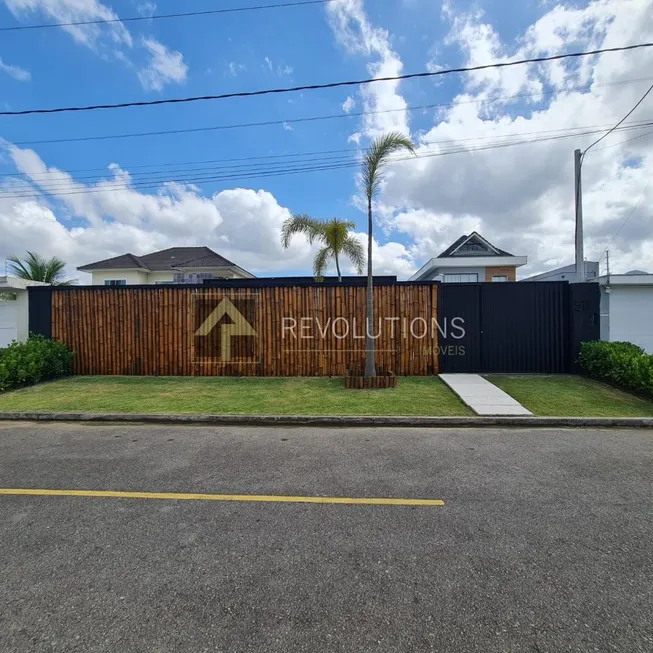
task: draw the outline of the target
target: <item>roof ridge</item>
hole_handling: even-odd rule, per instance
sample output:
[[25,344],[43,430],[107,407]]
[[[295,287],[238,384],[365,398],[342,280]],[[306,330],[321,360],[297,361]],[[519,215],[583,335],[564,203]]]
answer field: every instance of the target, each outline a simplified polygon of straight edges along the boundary
[[150,269],[138,256],[134,255],[130,252],[127,252],[127,256],[136,262],[139,266],[144,268],[148,270]]
[[192,262],[197,261],[206,257],[212,255],[221,259],[225,261],[228,265],[232,266],[237,265],[225,257],[206,246],[201,246],[196,249],[202,249],[207,250],[205,254],[201,256],[196,256],[192,258],[172,264],[171,267],[180,267]]

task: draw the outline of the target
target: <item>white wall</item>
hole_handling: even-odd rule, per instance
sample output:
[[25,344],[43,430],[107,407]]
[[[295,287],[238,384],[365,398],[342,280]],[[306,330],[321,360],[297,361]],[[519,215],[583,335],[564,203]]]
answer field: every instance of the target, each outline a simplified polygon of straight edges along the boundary
[[146,284],[148,283],[148,276],[146,272],[144,272],[133,270],[114,270],[110,271],[96,271],[92,272],[92,285],[104,285],[105,280],[117,280],[122,279],[126,280],[127,285]]
[[[149,272],[134,270],[115,270],[111,271],[96,271],[92,272],[92,285],[104,285],[105,280],[117,280],[124,279],[128,285],[144,284],[169,283],[173,283],[173,271],[165,271]],[[192,272],[208,272],[219,278],[239,278],[242,276],[234,272],[233,268],[226,267],[222,268],[201,268],[193,269]]]
[[152,284],[165,282],[169,283],[173,282],[173,271],[165,271],[163,272],[152,272],[147,274],[147,280],[142,283]]
[[10,301],[0,300],[0,349],[10,344],[13,340],[17,339],[17,301]]
[[11,292],[16,295],[17,299],[9,301],[0,300],[0,347],[5,347],[14,340],[25,341],[28,336],[28,294],[26,290],[12,290]]
[[653,286],[624,286],[612,285],[610,289],[609,304],[608,333],[601,336],[612,341],[628,341],[643,347],[647,353],[653,354]]

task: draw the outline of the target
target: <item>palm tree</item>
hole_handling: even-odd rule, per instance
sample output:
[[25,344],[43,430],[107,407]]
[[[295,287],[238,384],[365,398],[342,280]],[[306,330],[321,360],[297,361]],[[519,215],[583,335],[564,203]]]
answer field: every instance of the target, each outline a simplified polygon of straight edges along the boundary
[[72,285],[74,281],[63,279],[64,271],[66,265],[65,261],[56,257],[46,259],[40,255],[28,251],[26,257],[23,261],[16,256],[8,258],[9,266],[9,271],[16,277],[27,280],[43,282],[55,285]]
[[375,360],[375,344],[372,336],[373,314],[373,278],[372,255],[373,231],[373,212],[372,207],[373,199],[377,193],[383,180],[383,171],[390,155],[401,150],[407,150],[414,154],[414,146],[410,139],[398,132],[390,132],[374,140],[370,145],[364,157],[361,178],[362,183],[367,200],[368,216],[367,299],[367,317],[365,377],[376,377]]
[[359,274],[363,274],[364,260],[364,248],[356,238],[349,234],[349,229],[355,228],[355,222],[334,218],[330,220],[322,221],[303,214],[295,214],[283,222],[281,234],[281,243],[284,248],[288,248],[293,234],[304,234],[311,245],[316,241],[324,245],[316,254],[313,264],[313,273],[316,280],[321,281],[330,260],[334,259],[338,276],[338,281],[342,281],[340,266],[340,254],[345,255],[351,260]]

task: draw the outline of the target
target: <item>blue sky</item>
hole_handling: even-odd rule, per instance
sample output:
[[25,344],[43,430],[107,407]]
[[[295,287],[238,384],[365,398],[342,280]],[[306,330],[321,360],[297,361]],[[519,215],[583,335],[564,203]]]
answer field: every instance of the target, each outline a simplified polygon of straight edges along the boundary
[[[0,156],[0,176],[22,172],[29,197],[18,197],[5,176],[0,194],[0,220],[23,228],[6,231],[0,243],[0,257],[18,253],[30,246],[60,254],[74,266],[129,250],[142,254],[163,245],[206,244],[261,274],[309,273],[311,250],[304,242],[283,253],[275,242],[281,220],[291,211],[352,219],[363,232],[365,215],[359,210],[354,169],[333,170],[263,178],[204,181],[165,202],[166,187],[132,188],[132,193],[97,193],[88,201],[52,196],[30,165],[74,171],[71,179],[47,172],[50,187],[82,189],[113,172],[99,173],[112,163],[137,176],[147,170],[163,181],[168,170],[193,167],[187,163],[240,158],[245,161],[197,164],[204,178],[227,166],[266,165],[260,157],[361,148],[387,126],[405,129],[427,154],[432,140],[489,139],[500,136],[609,123],[642,87],[629,85],[622,100],[596,92],[569,99],[565,89],[578,79],[580,69],[569,66],[548,77],[541,71],[472,78],[458,76],[364,89],[344,88],[264,97],[82,113],[0,118],[0,134],[6,149]],[[144,100],[289,86],[424,70],[430,66],[449,67],[533,53],[563,51],[611,40],[632,41],[645,31],[648,18],[627,17],[616,0],[568,4],[490,0],[437,3],[427,0],[336,0],[331,4],[211,16],[136,22],[71,31],[58,28],[4,32],[0,41],[0,104],[8,109]],[[575,142],[565,143],[565,150],[539,149],[526,160],[552,159],[546,171],[538,162],[530,177],[544,178],[525,193],[524,182],[496,190],[513,205],[474,191],[512,156],[502,152],[444,157],[430,164],[397,164],[378,202],[379,271],[404,276],[473,227],[515,254],[529,254],[531,272],[572,259],[564,180],[556,173],[568,167]],[[0,27],[64,20],[212,9],[219,5],[208,0],[143,2],[84,0],[8,0],[0,3]],[[588,182],[588,201],[596,214],[589,226],[589,250],[595,258],[612,227],[627,210],[649,160],[600,196],[604,179],[615,178],[614,160],[597,156],[596,189]],[[305,123],[72,143],[23,145],[35,141],[295,119],[339,113],[342,118]],[[641,77],[642,58],[597,61],[583,74],[585,84]],[[651,249],[636,244],[645,232],[638,229],[618,243],[625,265],[647,266]],[[383,114],[364,121],[345,113],[449,102],[452,108]],[[484,115],[479,101],[490,97],[532,93],[539,90],[556,92],[543,98],[492,104]],[[632,0],[643,17],[653,5],[649,0]],[[622,171],[634,152],[615,150]],[[253,5],[252,0],[231,0],[219,7]],[[565,217],[553,216],[545,198]],[[578,115],[559,105],[565,100]],[[442,198],[431,190],[442,185]],[[525,166],[513,157],[518,171]]]
[[[30,71],[31,84],[2,77],[3,103],[11,109],[96,103],[218,93],[368,77],[365,60],[344,52],[336,41],[320,5],[254,12],[143,22],[127,26],[135,40],[153,37],[171,49],[181,52],[189,71],[185,82],[166,84],[162,90],[145,90],[139,81],[136,69],[117,61],[104,44],[97,55],[74,42],[62,29],[7,32],[0,47],[2,60]],[[34,146],[48,165],[66,169],[106,167],[112,161],[128,167],[161,162],[170,163],[354,148],[347,138],[356,130],[358,118],[341,119],[292,125],[292,132],[281,125],[200,133]],[[180,126],[202,127],[298,118],[344,113],[340,107],[352,92],[344,88],[307,93],[126,110],[50,116],[30,116],[2,120],[2,137],[14,143],[47,139],[175,129]],[[295,211],[327,216],[342,215],[359,221],[360,215],[348,202],[355,189],[352,171],[345,170],[268,179],[264,185],[281,203]],[[446,32],[434,3],[425,1],[375,0],[370,6],[369,18],[376,23],[396,26],[395,42],[406,58],[406,69],[423,70],[425,49]],[[414,82],[407,91],[408,103],[417,105],[449,100],[447,89],[433,89],[433,84]],[[42,12],[25,14],[25,20],[17,20],[4,5],[0,10],[0,25],[48,22]],[[139,2],[110,2],[117,15],[138,15]],[[193,0],[183,4],[184,11],[209,9],[217,5],[207,0]],[[156,13],[177,12],[183,6],[171,0],[159,0]],[[204,183],[201,187],[207,195],[234,185],[225,183]],[[145,65],[145,52],[135,52],[134,66]],[[252,1],[234,0],[228,6],[248,6]],[[412,42],[415,30],[423,31],[418,42]],[[460,62],[460,55],[452,51],[452,63]],[[2,171],[10,172],[8,161]]]

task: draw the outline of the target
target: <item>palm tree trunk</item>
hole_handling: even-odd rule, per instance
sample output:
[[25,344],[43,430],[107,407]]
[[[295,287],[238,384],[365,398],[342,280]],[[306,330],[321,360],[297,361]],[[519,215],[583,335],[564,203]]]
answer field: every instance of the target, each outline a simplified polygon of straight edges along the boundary
[[372,202],[372,198],[368,196],[368,246],[367,265],[368,269],[367,274],[367,312],[365,375],[367,377],[376,377],[375,363],[374,340],[372,337],[372,327],[374,318],[373,293],[373,278],[372,255],[373,229]]
[[337,270],[338,280],[340,282],[342,282],[341,272],[340,269],[338,257],[337,253],[334,253],[335,262]]

